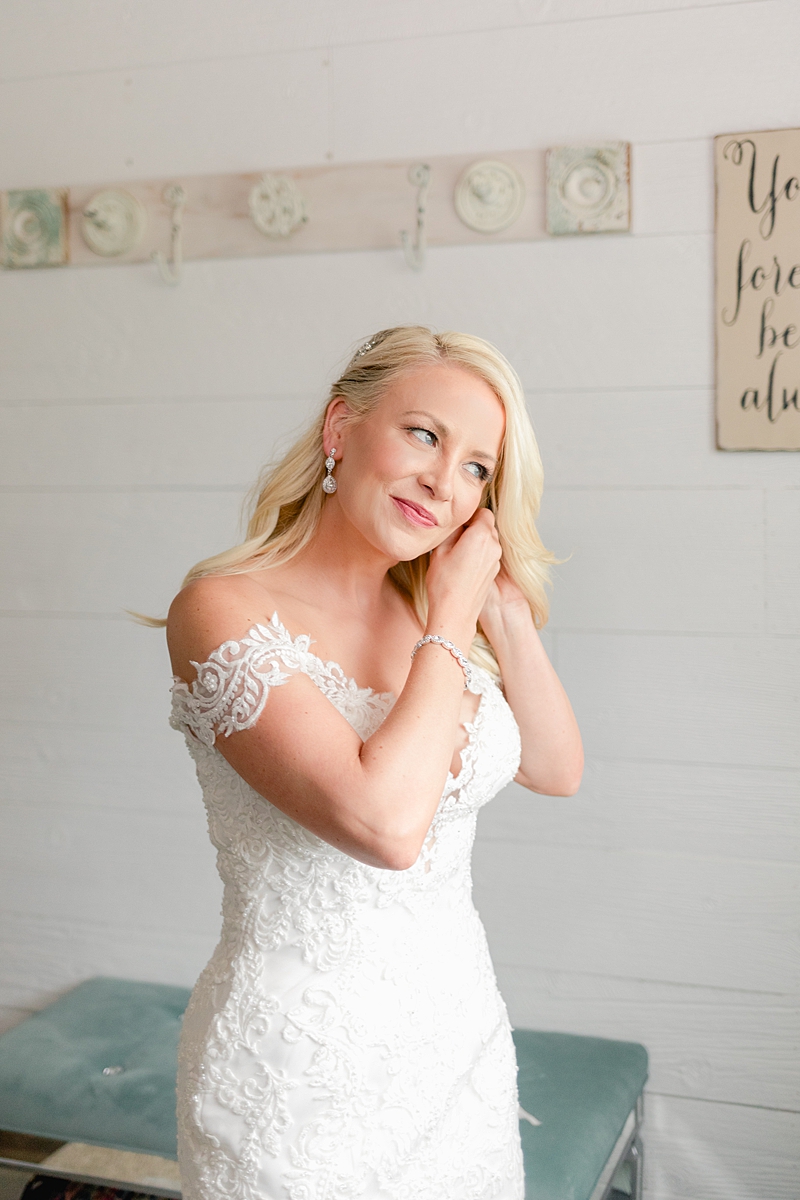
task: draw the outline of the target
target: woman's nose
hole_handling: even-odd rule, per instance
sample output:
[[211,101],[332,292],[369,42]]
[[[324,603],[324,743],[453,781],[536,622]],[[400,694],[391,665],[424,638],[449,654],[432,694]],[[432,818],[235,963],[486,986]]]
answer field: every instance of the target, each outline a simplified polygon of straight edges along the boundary
[[441,459],[436,465],[429,468],[418,477],[421,485],[432,497],[442,501],[448,501],[452,499],[453,493],[453,466]]

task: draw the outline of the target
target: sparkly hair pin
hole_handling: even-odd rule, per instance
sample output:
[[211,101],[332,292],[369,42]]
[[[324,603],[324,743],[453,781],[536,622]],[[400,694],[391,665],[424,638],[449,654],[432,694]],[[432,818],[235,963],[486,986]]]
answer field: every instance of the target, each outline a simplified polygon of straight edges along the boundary
[[379,333],[374,335],[363,344],[356,352],[353,358],[354,362],[361,358],[383,340],[383,333]]

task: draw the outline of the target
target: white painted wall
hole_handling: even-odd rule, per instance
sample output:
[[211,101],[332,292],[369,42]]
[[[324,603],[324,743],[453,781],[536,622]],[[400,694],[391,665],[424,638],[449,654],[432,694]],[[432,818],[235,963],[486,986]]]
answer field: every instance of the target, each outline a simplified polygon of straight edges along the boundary
[[650,1200],[795,1200],[800,1191],[797,966],[800,455],[715,453],[712,434],[712,136],[720,131],[800,125],[796,67],[800,6],[793,0],[224,0],[4,0],[0,46],[0,187],[33,186],[514,148],[613,136],[633,140],[634,235],[431,251],[424,275],[410,273],[398,252],[188,264],[181,288],[165,289],[149,266],[0,274],[0,554],[0,693],[4,768],[0,887],[0,1014],[9,1025],[78,980],[99,972],[190,984],[210,951],[217,930],[218,889],[190,760],[167,722],[169,670],[161,635],[128,623],[123,607],[163,612],[187,565],[234,540],[239,500],[263,459],[309,413],[348,346],[384,325],[415,320],[470,330],[496,341],[523,373],[548,472],[542,531],[560,557],[548,644],[580,717],[589,756],[585,783],[575,800],[536,799],[512,787],[484,814],[476,858],[477,894],[512,1017],[519,1024],[643,1040],[650,1050],[647,1189]]

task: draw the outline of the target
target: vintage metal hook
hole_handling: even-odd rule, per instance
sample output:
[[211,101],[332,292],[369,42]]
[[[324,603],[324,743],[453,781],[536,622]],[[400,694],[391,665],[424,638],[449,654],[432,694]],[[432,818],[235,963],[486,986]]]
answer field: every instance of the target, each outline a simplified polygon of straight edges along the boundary
[[431,169],[429,165],[424,163],[418,163],[411,167],[408,174],[409,182],[418,189],[417,194],[417,212],[415,240],[413,246],[409,234],[405,231],[401,232],[401,242],[404,250],[407,263],[413,270],[420,271],[424,266],[426,250],[426,200],[428,189],[430,185]]
[[170,252],[169,261],[161,251],[153,251],[152,258],[157,265],[163,282],[172,286],[177,285],[181,279],[182,267],[182,228],[183,210],[187,199],[185,189],[176,183],[165,187],[162,197],[165,203],[172,210]]

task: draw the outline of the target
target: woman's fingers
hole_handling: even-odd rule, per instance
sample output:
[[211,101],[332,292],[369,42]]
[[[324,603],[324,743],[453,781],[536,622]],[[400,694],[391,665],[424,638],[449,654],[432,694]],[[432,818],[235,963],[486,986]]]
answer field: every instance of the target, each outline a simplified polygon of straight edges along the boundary
[[464,532],[466,526],[456,528],[442,543],[433,550],[433,555],[442,554],[446,553],[452,549]]
[[500,569],[502,552],[493,514],[488,509],[479,509],[468,523],[455,531],[433,551],[427,576],[429,601],[437,617],[472,630]]

